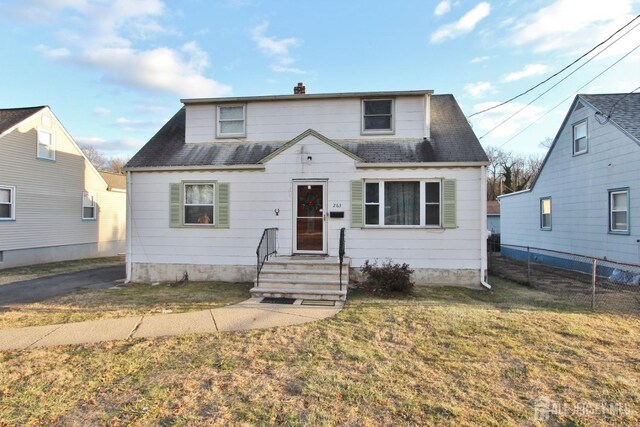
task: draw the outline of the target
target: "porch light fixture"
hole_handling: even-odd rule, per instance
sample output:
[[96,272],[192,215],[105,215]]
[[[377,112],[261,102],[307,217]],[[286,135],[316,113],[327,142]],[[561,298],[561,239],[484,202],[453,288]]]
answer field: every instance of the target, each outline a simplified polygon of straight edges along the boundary
[[280,211],[281,210],[277,208],[273,210],[275,211],[274,212],[276,216],[279,216]]
[[312,156],[307,156],[307,161],[310,162],[312,161]]

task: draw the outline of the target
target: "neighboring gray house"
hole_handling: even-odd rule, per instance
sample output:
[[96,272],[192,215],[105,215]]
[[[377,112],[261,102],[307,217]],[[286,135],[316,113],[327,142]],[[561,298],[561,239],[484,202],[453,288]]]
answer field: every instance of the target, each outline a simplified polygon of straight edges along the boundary
[[31,264],[93,257],[118,255],[124,251],[126,218],[126,189],[124,177],[98,173],[47,105],[27,108],[0,109],[0,269]]
[[[327,298],[344,298],[346,289],[338,289],[329,267],[338,265],[340,230],[345,227],[346,267],[360,268],[367,259],[390,259],[411,264],[418,284],[443,284],[479,287],[486,281],[486,155],[452,95],[433,95],[430,90],[391,92],[307,94],[303,91],[293,95],[181,100],[185,105],[133,158],[126,167],[130,194],[127,255],[128,280],[138,281],[174,280],[187,273],[190,279],[239,281],[256,280],[256,250],[266,229],[278,228],[269,239],[270,247],[276,241],[278,256],[265,266],[269,272],[252,292],[256,294],[312,294]],[[307,271],[316,262],[316,273]]]
[[630,263],[640,263],[640,94],[620,94],[577,95],[557,134],[531,189],[498,197],[501,207],[501,237],[503,255],[514,251],[503,245],[520,245],[560,251]]

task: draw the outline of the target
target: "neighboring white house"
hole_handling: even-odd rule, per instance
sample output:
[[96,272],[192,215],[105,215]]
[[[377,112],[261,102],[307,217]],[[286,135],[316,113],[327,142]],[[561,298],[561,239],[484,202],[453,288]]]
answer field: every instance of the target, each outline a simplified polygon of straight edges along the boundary
[[503,254],[510,255],[508,245],[528,246],[630,263],[640,263],[640,234],[638,225],[640,221],[640,94],[626,94],[577,95],[557,134],[531,189],[498,197],[501,207],[501,240]]
[[108,181],[93,167],[49,108],[44,106],[30,108],[0,109],[0,269],[37,263],[113,255],[124,252],[126,224],[126,189],[124,177],[105,175]]
[[313,94],[181,100],[185,105],[127,164],[130,197],[127,260],[129,281],[175,280],[187,272],[190,279],[216,279],[230,281],[250,281],[256,277],[256,249],[265,228],[278,227],[277,248],[279,256],[296,254],[338,256],[340,228],[345,228],[346,255],[355,269],[367,260],[386,259],[408,263],[415,271],[416,283],[480,286],[486,275],[486,155],[452,95],[433,95],[431,91],[386,92]]

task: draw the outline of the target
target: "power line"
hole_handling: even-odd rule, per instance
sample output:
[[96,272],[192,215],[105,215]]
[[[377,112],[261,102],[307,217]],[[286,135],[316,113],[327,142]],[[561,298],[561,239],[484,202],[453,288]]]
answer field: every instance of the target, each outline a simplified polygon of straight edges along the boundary
[[616,35],[638,18],[640,18],[640,15],[638,15],[622,27],[617,30],[606,39],[595,46],[587,52],[559,71],[555,73],[546,79],[540,82],[534,86],[519,94],[505,101],[491,107],[482,110],[472,114],[466,117],[469,118],[478,115],[502,106],[519,98],[530,92],[552,79],[566,70],[575,64],[595,50],[607,42]]
[[[542,115],[528,125],[499,146],[499,149],[517,137],[533,125],[539,121],[557,108],[564,103],[567,99],[571,98],[575,94],[594,81],[610,69],[628,56],[640,47],[640,44],[634,47],[633,49],[628,52],[622,57],[609,66],[593,78],[583,85]],[[637,87],[634,91],[638,89]]]
[[630,32],[640,25],[640,22],[633,27],[599,52],[589,59],[584,63],[543,92],[524,106],[506,118],[488,131],[486,133],[479,137],[480,140],[501,126],[515,116],[531,105],[537,100],[549,92],[572,75],[574,74],[612,46],[620,40]]

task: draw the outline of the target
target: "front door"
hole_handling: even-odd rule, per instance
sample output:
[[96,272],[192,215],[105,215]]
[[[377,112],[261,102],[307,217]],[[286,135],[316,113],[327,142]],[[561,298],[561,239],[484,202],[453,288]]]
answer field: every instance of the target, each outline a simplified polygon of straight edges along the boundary
[[314,182],[294,182],[294,204],[296,214],[294,220],[294,253],[315,253],[322,254],[326,253],[326,233],[325,229],[326,217],[326,182],[312,181]]

